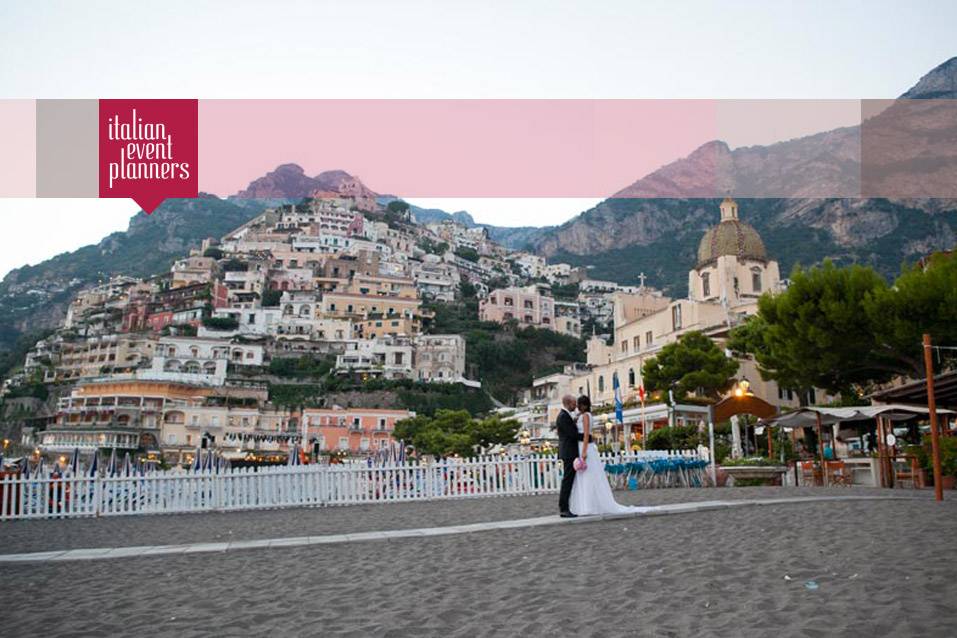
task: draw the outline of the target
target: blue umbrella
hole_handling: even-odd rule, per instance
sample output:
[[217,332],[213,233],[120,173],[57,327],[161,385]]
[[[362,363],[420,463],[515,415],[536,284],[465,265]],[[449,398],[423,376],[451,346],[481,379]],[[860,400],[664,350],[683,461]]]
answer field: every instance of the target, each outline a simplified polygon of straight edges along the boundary
[[34,470],[34,475],[38,478],[43,478],[44,470],[44,461],[43,457],[40,457],[38,462]]
[[288,462],[287,464],[290,466],[299,466],[301,463],[298,444],[295,444],[292,449],[289,453]]
[[129,453],[128,451],[124,457],[123,471],[124,475],[128,477],[132,475],[133,471],[133,468]]
[[109,477],[114,477],[117,475],[118,465],[116,455],[116,448],[111,449],[111,453],[107,468],[106,473]]
[[92,478],[96,478],[98,471],[98,452],[94,452],[90,465],[87,471],[87,475]]
[[202,448],[197,447],[191,467],[191,471],[199,471],[202,466]]
[[70,467],[71,474],[74,476],[78,476],[80,472],[79,464],[80,462],[80,452],[78,447],[75,447],[71,458]]
[[23,464],[21,468],[21,478],[26,479],[30,478],[30,466],[28,457],[23,457]]

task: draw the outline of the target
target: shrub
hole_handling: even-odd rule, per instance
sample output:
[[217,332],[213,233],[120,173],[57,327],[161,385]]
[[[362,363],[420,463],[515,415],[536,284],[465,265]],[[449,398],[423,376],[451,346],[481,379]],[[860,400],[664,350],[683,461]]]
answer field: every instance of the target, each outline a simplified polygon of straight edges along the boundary
[[203,326],[211,330],[226,331],[236,330],[239,326],[239,323],[237,319],[229,317],[204,317],[202,321]]

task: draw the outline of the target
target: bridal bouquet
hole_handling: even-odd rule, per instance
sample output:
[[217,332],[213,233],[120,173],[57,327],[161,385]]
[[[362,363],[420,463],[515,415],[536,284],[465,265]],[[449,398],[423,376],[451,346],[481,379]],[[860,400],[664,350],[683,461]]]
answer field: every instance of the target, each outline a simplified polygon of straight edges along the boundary
[[579,457],[574,460],[573,464],[573,468],[577,471],[586,471],[587,467],[586,461],[580,457]]

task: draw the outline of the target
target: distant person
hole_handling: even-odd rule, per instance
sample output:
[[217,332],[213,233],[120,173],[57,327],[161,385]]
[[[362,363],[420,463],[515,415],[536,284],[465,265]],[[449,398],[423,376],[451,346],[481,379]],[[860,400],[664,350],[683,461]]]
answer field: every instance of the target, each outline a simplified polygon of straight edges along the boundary
[[841,437],[836,437],[834,445],[834,451],[837,458],[847,458],[849,455],[849,451],[850,449],[848,443]]
[[823,455],[825,460],[834,460],[834,451],[829,441],[828,443],[824,445],[823,451]]

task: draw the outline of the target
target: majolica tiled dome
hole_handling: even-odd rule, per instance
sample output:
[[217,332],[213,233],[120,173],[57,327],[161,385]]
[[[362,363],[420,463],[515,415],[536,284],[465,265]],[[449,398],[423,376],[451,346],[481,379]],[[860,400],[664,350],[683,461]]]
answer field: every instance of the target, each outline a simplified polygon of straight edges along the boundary
[[698,267],[714,262],[719,256],[733,255],[741,259],[747,258],[762,261],[767,261],[767,253],[761,237],[752,226],[738,219],[738,211],[736,202],[730,198],[725,198],[721,205],[721,222],[708,230],[702,238],[698,248]]

